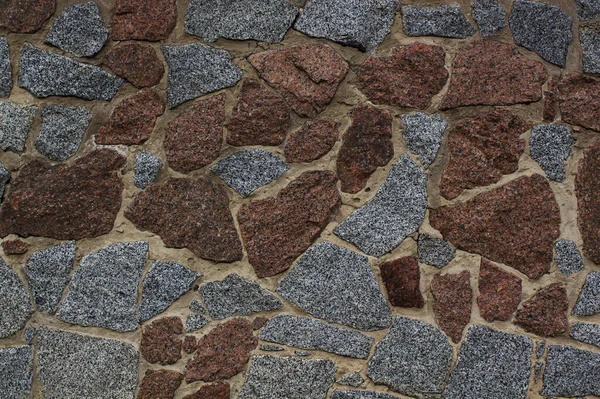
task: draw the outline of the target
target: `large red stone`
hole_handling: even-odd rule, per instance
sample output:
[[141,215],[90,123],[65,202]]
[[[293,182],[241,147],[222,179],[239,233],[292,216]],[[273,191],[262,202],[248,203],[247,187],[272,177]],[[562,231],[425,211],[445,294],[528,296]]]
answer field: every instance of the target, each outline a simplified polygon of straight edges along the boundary
[[142,380],[137,398],[140,399],[172,399],[175,397],[175,393],[183,381],[184,375],[181,373],[175,371],[165,370],[147,370]]
[[157,320],[146,326],[143,329],[142,337],[140,345],[140,350],[142,357],[150,363],[159,363],[162,365],[174,364],[181,358],[182,342],[182,335],[184,331],[183,323],[179,317],[166,317]]
[[238,220],[248,258],[258,277],[272,276],[288,269],[296,258],[309,248],[336,213],[341,202],[341,198],[336,186],[337,178],[332,171],[310,171],[304,173],[279,192],[277,197],[258,200],[242,206],[238,214]]
[[565,287],[559,283],[554,283],[550,285],[542,288],[529,299],[523,303],[518,310],[514,320],[514,323],[523,327],[525,331],[539,335],[548,337],[552,337],[566,332],[568,328],[568,314],[567,316],[568,305],[567,292]]
[[469,322],[471,317],[472,299],[472,290],[470,284],[470,274],[467,270],[457,274],[450,274],[442,275],[440,272],[434,275],[431,282],[431,291],[434,300],[433,307],[437,323],[442,330],[451,338],[453,342],[457,343],[461,340],[463,331],[466,326]]
[[9,31],[23,33],[33,33],[39,30],[43,25],[54,13],[56,9],[56,0],[0,0],[0,28],[8,29]]
[[217,382],[217,383],[205,385],[201,387],[198,391],[192,394],[184,396],[183,399],[230,399],[230,387],[229,383],[225,382]]
[[113,11],[111,35],[113,40],[117,41],[132,40],[138,40],[157,41],[167,39],[176,25],[177,15],[176,0],[116,0]]
[[379,265],[382,279],[385,285],[390,303],[394,306],[413,308],[422,308],[424,305],[424,300],[420,290],[420,271],[417,257],[412,256],[398,259],[383,263]]
[[479,294],[477,302],[481,316],[488,322],[492,322],[495,320],[507,321],[516,310],[521,300],[522,283],[520,278],[510,273],[503,270],[486,259],[481,257],[479,280]]
[[108,52],[104,58],[103,63],[107,66],[117,75],[125,79],[138,88],[151,87],[157,85],[164,74],[164,66],[162,62],[158,57],[155,50],[150,46],[140,44],[136,42],[127,42],[119,45]]
[[576,193],[578,204],[578,224],[583,240],[583,249],[584,255],[597,264],[600,264],[600,141],[597,141],[593,146],[585,150],[579,165],[578,173],[575,180]]
[[561,113],[562,120],[567,123],[578,125],[595,130],[600,131],[600,103],[597,101],[600,96],[600,81],[587,76],[575,75],[567,75],[563,77],[558,86],[559,92],[559,106]]
[[285,146],[285,156],[287,162],[311,162],[319,158],[328,153],[337,141],[338,137],[338,130],[341,125],[339,122],[328,120],[314,120],[304,124],[301,129],[290,134]]
[[75,240],[95,237],[108,233],[112,230],[115,218],[121,206],[121,194],[124,186],[121,180],[120,171],[126,163],[126,158],[114,150],[106,149],[96,149],[69,164],[51,165],[36,159],[22,167],[16,178],[13,180],[7,197],[0,207],[0,238],[12,233],[22,237],[35,236],[54,238],[60,240]]

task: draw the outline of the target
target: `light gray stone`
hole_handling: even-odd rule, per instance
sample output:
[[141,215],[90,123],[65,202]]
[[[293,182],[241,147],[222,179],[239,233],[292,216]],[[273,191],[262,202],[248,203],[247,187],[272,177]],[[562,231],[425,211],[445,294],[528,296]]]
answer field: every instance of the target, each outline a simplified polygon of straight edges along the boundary
[[351,243],[367,254],[376,257],[380,257],[398,246],[409,235],[417,231],[424,218],[427,205],[427,176],[424,172],[407,154],[399,158],[387,178],[373,199],[364,206],[351,214],[335,228],[334,233],[342,239]]
[[432,7],[417,5],[408,5],[402,7],[402,20],[404,33],[408,36],[436,36],[452,38],[465,38],[474,35],[475,32],[472,26],[463,13],[459,5],[447,6],[449,5],[441,5],[436,7]]
[[2,163],[0,163],[0,203],[2,203],[2,201],[6,186],[10,180],[11,176],[9,171],[6,169]]
[[592,324],[577,322],[572,325],[570,332],[570,335],[572,338],[587,344],[594,345],[600,348],[600,324]]
[[539,360],[535,362],[534,369],[534,381],[537,383],[539,380],[543,367],[543,362],[540,360]]
[[37,105],[23,105],[5,101],[0,101],[0,148],[5,151],[23,152],[25,148],[25,143],[33,122],[35,116],[37,112]]
[[440,146],[442,142],[447,125],[447,121],[439,115],[430,115],[419,112],[402,115],[402,120],[404,125],[403,138],[407,145],[408,150],[412,153],[419,156],[419,159],[426,169],[434,162]]
[[40,133],[35,142],[35,148],[39,153],[52,160],[62,162],[74,155],[78,150],[93,115],[85,107],[71,106],[52,105],[44,107],[42,114],[42,123]]
[[472,15],[476,22],[483,37],[495,36],[506,24],[506,10],[499,4],[497,0],[475,0],[472,4]]
[[582,24],[580,27],[580,39],[582,54],[582,58],[583,72],[587,73],[600,74],[600,22]]
[[554,260],[559,270],[567,276],[581,271],[584,267],[582,256],[574,241],[560,239],[555,244],[555,256]]
[[383,393],[372,391],[348,390],[341,390],[335,389],[332,394],[331,399],[401,399],[398,397]]
[[208,313],[207,312],[206,308],[204,306],[201,302],[196,299],[195,299],[190,303],[189,308],[192,312],[204,314]]
[[582,316],[589,316],[600,313],[600,271],[596,271],[588,274],[586,280],[575,305],[572,312],[573,315]]
[[0,98],[9,97],[12,87],[12,70],[10,58],[9,47],[8,41],[3,37],[0,36]]
[[33,326],[28,326],[25,330],[24,334],[24,338],[25,340],[28,344],[32,344],[37,332],[36,328],[32,327]]
[[338,384],[347,386],[358,387],[365,381],[359,372],[352,372],[344,375],[335,382]]
[[260,348],[261,350],[266,351],[274,351],[276,352],[285,350],[283,348],[275,345],[261,345]]
[[136,187],[143,189],[153,182],[154,182],[163,165],[162,159],[146,151],[142,151],[136,154],[134,168],[134,183]]
[[572,138],[572,131],[567,125],[561,125],[550,124],[548,125],[537,125],[532,128],[530,140],[530,155],[540,166],[544,171],[548,178],[555,181],[562,182],[566,178],[565,163],[567,159],[571,154],[571,147],[575,142]]
[[544,370],[542,395],[564,397],[571,397],[593,395],[600,396],[600,354],[582,350],[568,346],[554,345],[550,345],[548,349],[548,354],[546,360],[546,365]]
[[74,324],[102,327],[121,332],[133,331],[137,328],[138,322],[136,307],[138,296],[138,287],[146,261],[148,242],[139,241],[137,242],[120,242],[105,247],[82,258],[69,286],[68,294],[61,304],[57,316],[60,320]]
[[0,385],[0,396],[4,399],[20,399],[29,398],[31,393],[33,377],[33,348],[28,345],[24,346],[0,348]]
[[600,2],[597,0],[575,0],[576,6],[577,4],[579,20],[582,21],[593,19],[600,17]]
[[15,271],[13,271],[0,257],[0,338],[5,338],[24,328],[34,310],[28,293],[23,283]]
[[311,353],[306,351],[298,350],[296,350],[295,353],[298,356],[307,357],[311,355]]
[[328,242],[324,242],[313,245],[299,259],[295,267],[279,283],[277,290],[285,299],[295,304],[313,316],[359,329],[371,331],[388,327],[391,323],[391,312],[388,304],[375,278],[370,264],[367,258],[350,250]]
[[206,316],[200,313],[195,313],[193,312],[187,317],[186,322],[186,332],[190,333],[201,329],[209,323],[210,321]]
[[546,341],[536,341],[536,359],[539,359],[544,355],[546,346]]
[[455,249],[448,241],[425,234],[419,234],[418,241],[418,249],[419,261],[421,262],[441,269],[447,265],[455,256]]

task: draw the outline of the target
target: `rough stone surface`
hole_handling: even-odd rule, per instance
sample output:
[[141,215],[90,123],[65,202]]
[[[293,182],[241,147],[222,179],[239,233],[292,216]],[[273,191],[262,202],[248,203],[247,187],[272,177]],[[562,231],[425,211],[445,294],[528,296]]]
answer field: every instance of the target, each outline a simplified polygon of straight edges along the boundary
[[475,0],[472,4],[472,15],[478,25],[481,36],[488,37],[497,35],[502,28],[506,26],[506,10],[499,4],[497,0]]
[[541,175],[522,176],[503,186],[479,195],[464,203],[438,208],[430,211],[430,225],[441,232],[443,236],[459,248],[466,251],[479,254],[493,261],[511,266],[533,279],[539,278],[550,270],[554,241],[559,237],[560,217],[559,208],[549,184]]
[[505,271],[491,262],[484,258],[481,258],[478,287],[479,295],[477,299],[480,315],[487,321],[491,323],[496,320],[507,321],[516,310],[521,300],[522,286],[521,279],[513,274]]
[[600,396],[600,356],[599,354],[567,346],[555,345],[550,345],[548,349],[548,354],[546,360],[546,366],[544,370],[542,395],[548,396],[573,397],[583,397],[589,395]]
[[5,28],[12,32],[25,33],[33,33],[39,30],[43,25],[54,13],[56,9],[56,0],[5,0],[2,4],[2,9],[0,9],[0,28]]
[[582,53],[583,72],[596,74],[600,73],[600,23],[595,22],[581,25],[579,34]]
[[425,234],[419,234],[417,244],[418,242],[418,253],[420,262],[436,267],[440,269],[446,266],[455,256],[455,250],[448,241]]
[[338,139],[341,123],[330,120],[313,120],[304,124],[302,128],[290,134],[285,145],[285,156],[287,162],[311,162],[320,158],[331,150]]
[[331,399],[399,399],[398,397],[383,393],[372,391],[350,390],[343,390],[335,389],[332,394]]
[[530,140],[530,153],[532,158],[539,164],[546,174],[549,179],[560,182],[564,181],[566,177],[565,164],[567,159],[572,153],[571,147],[576,142],[572,137],[572,130],[566,125],[557,125],[551,124],[549,125],[537,125],[532,128]]
[[157,85],[160,81],[165,72],[163,64],[152,47],[135,42],[123,43],[112,49],[107,53],[103,60],[104,65],[108,66],[116,75],[128,81],[138,88],[151,87]]
[[18,240],[6,240],[2,242],[2,249],[5,255],[19,255],[24,254],[28,251],[29,247],[26,242],[16,239]]
[[218,383],[203,385],[199,390],[192,394],[184,396],[183,399],[230,399],[230,387],[229,383],[225,382],[216,382]]
[[4,101],[0,101],[0,147],[3,151],[24,152],[26,140],[32,126],[34,118],[37,113],[37,106],[33,105],[25,105]]
[[112,40],[118,41],[129,40],[135,40],[158,41],[167,39],[175,27],[177,18],[177,13],[176,0],[116,0],[113,10],[111,34]]
[[377,346],[374,354],[368,364],[367,375],[377,384],[383,384],[402,394],[422,398],[440,397],[446,377],[452,364],[453,350],[447,339],[440,330],[429,324],[417,320],[396,316],[391,329],[385,337]]
[[584,267],[582,256],[575,242],[568,240],[561,239],[554,244],[555,250],[555,255],[554,260],[559,270],[564,274],[568,276],[581,271]]
[[457,274],[447,274],[443,275],[439,272],[433,276],[431,283],[431,291],[433,298],[433,308],[436,318],[436,322],[445,333],[451,338],[453,342],[457,343],[461,340],[463,331],[469,322],[471,317],[472,299],[473,294],[470,284],[470,274],[467,270]]
[[394,306],[414,308],[422,308],[424,305],[424,300],[420,288],[420,271],[417,257],[405,257],[383,263],[379,265],[381,276],[387,291],[389,301]]
[[[197,348],[197,340],[195,336],[191,335],[186,335],[182,344],[182,348],[185,353],[190,354],[191,354],[195,352]],[[187,333],[187,328],[186,331]]]
[[600,271],[596,271],[588,274],[588,275],[579,295],[578,299],[573,309],[572,315],[583,316],[589,316],[600,313]]
[[536,341],[536,349],[535,353],[536,355],[536,359],[540,359],[545,354],[546,344],[548,342],[544,341]]
[[211,321],[205,316],[199,313],[191,313],[186,320],[186,324],[185,328],[188,333],[200,330]]
[[408,36],[437,36],[453,38],[465,38],[474,35],[475,31],[471,24],[467,19],[458,5],[443,5],[435,7],[431,7],[416,5],[408,5],[402,7],[402,20],[404,33]]
[[75,154],[79,148],[85,133],[92,118],[92,114],[86,107],[54,105],[45,106],[42,112],[42,124],[40,129],[40,133],[35,142],[35,147],[38,152],[51,160],[61,162],[66,160]]
[[1,162],[0,165],[0,204],[2,203],[2,199],[4,195],[6,184],[10,181],[11,177],[10,173]]
[[595,130],[600,131],[600,104],[596,104],[593,99],[597,98],[600,94],[600,82],[586,76],[580,75],[565,75],[560,81],[558,85],[559,93],[558,97],[562,120],[567,123],[578,125]]
[[259,317],[254,318],[253,322],[252,323],[253,330],[256,331],[261,329],[268,323],[269,319],[264,317],[259,316]]
[[20,399],[30,397],[32,387],[33,375],[33,348],[30,346],[20,346],[16,347],[8,347],[0,349],[0,375],[2,375],[0,382],[0,390],[4,399]]
[[164,370],[147,370],[141,382],[139,391],[137,397],[139,399],[171,399],[175,398],[175,393],[181,384],[184,375],[176,371]]
[[136,154],[134,166],[134,183],[136,187],[143,189],[147,187],[150,184],[154,182],[159,173],[162,168],[163,164],[162,160],[158,157],[146,151],[142,151]]
[[304,252],[317,238],[336,213],[342,200],[336,186],[337,178],[332,171],[310,171],[304,173],[281,190],[277,196],[255,201],[241,207],[238,213],[238,220],[242,236],[249,260],[258,277],[269,277],[288,269],[296,258]]
[[9,97],[12,87],[12,68],[9,51],[9,46],[8,42],[5,38],[0,36],[0,98],[5,97]]
[[404,125],[403,134],[403,138],[409,151],[415,155],[418,155],[421,162],[426,169],[434,162],[439,148],[442,142],[447,125],[447,121],[440,115],[429,115],[424,113],[416,112],[414,113],[402,115],[402,121]]
[[182,336],[184,332],[183,323],[179,317],[165,317],[155,321],[144,327],[140,344],[140,351],[143,358],[150,363],[158,363],[162,365],[167,365],[174,364],[181,359],[182,341]]
[[579,19],[582,21],[588,20],[600,17],[600,4],[595,0],[576,0],[574,1],[577,6]]
[[373,199],[364,206],[351,214],[335,228],[334,233],[341,238],[355,245],[368,255],[379,257],[394,249],[409,235],[417,231],[423,220],[427,205],[427,177],[423,170],[407,155],[403,155],[396,163]]
[[591,147],[585,150],[583,157],[579,164],[578,173],[575,179],[575,185],[578,204],[578,224],[583,240],[583,254],[596,264],[600,264],[600,236],[598,232],[600,229],[600,197],[598,193],[600,189],[600,175],[597,170],[600,170],[600,140]]
[[561,77],[554,75],[549,79],[547,90],[544,93],[543,121],[551,122],[555,121],[557,115],[558,105],[558,84],[560,83]]
[[362,376],[359,372],[353,372],[345,374],[336,381],[337,384],[347,386],[358,387],[363,384],[364,380]]
[[582,342],[600,347],[600,324],[592,324],[577,322],[572,325],[570,330],[570,334],[571,338],[575,339]]
[[383,329],[391,324],[391,313],[388,304],[379,287],[367,258],[344,248],[328,242],[324,242],[315,245],[305,252],[296,265],[279,283],[277,290],[284,298],[314,316],[331,322],[343,324],[355,328],[368,331]]
[[2,311],[0,314],[0,338],[5,338],[24,328],[26,323],[30,317],[34,310],[30,300],[29,294],[16,272],[14,271],[0,258],[0,308]]
[[552,337],[567,331],[568,327],[568,318],[567,313],[568,307],[568,303],[566,287],[558,283],[554,283],[540,289],[531,298],[524,302],[518,310],[514,319],[514,323],[522,327],[526,331],[543,336]]
[[276,345],[261,345],[260,348],[260,350],[267,351],[271,351],[276,352],[283,351],[285,350],[281,347]]

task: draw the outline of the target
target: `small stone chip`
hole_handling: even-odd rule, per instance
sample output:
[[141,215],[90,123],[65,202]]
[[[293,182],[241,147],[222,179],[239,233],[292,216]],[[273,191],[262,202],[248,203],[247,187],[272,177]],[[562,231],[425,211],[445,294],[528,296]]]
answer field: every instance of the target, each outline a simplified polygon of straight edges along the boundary
[[575,142],[572,137],[572,130],[566,125],[557,125],[552,124],[548,125],[537,125],[532,128],[530,140],[530,155],[541,167],[544,171],[549,179],[556,181],[561,182],[566,178],[565,163],[567,159],[572,153],[571,147]]
[[35,142],[35,147],[38,152],[51,160],[62,162],[74,155],[79,148],[84,135],[93,116],[85,107],[73,106],[50,105],[45,107],[42,112],[42,123],[40,133]]
[[136,187],[143,189],[154,182],[163,165],[162,160],[157,156],[146,151],[142,151],[136,154],[134,168],[134,183]]
[[591,395],[600,396],[600,354],[595,353],[567,346],[557,345],[550,345],[546,359],[546,366],[544,370],[542,395],[547,396],[570,397],[581,397]]
[[582,342],[600,347],[600,324],[592,324],[577,322],[572,325],[570,332],[570,335],[572,338]]
[[18,399],[29,398],[31,393],[33,378],[33,348],[28,345],[23,346],[0,348],[0,377],[0,390],[3,399]]
[[402,7],[402,13],[403,31],[408,36],[437,36],[453,38],[465,38],[474,35],[475,31],[471,24],[467,19],[461,9],[458,5],[453,6],[443,5],[436,7],[431,7],[416,5],[408,5]]
[[19,239],[13,240],[4,240],[1,245],[3,251],[5,255],[20,255],[24,254],[28,251],[29,247],[27,243]]
[[5,187],[8,182],[10,181],[11,175],[10,173],[1,162],[0,164],[0,203],[2,203],[2,199],[5,191]]
[[372,391],[348,390],[341,390],[335,389],[332,394],[331,399],[401,399],[398,397],[383,393]]
[[547,341],[536,341],[535,346],[536,344],[536,349],[535,353],[536,355],[536,359],[541,359],[545,352],[546,346]]
[[448,241],[425,234],[419,234],[418,239],[418,247],[419,261],[426,264],[437,267],[439,269],[445,267],[455,256],[455,249]]
[[5,38],[0,36],[0,98],[5,97],[9,97],[12,87],[12,68],[10,59],[9,46],[8,42]]
[[579,20],[582,21],[593,19],[600,17],[600,3],[596,0],[575,0],[575,4],[577,5],[578,11]]
[[497,0],[475,0],[472,5],[472,14],[479,28],[481,35],[485,37],[494,36],[506,25],[505,19],[506,19],[506,10],[501,6]]
[[274,345],[261,345],[260,348],[260,350],[267,351],[272,351],[276,352],[283,351],[285,350],[281,347]]
[[25,143],[33,122],[35,116],[37,112],[37,105],[23,105],[11,102],[4,101],[0,101],[0,148],[5,151],[23,152],[25,148]]
[[428,115],[424,113],[416,112],[409,114],[402,115],[402,120],[404,125],[403,138],[407,145],[408,150],[412,153],[419,156],[419,159],[426,169],[433,163],[443,139],[448,123],[441,115]]
[[190,333],[201,329],[211,321],[207,317],[199,313],[192,313],[187,317],[185,326],[186,332]]
[[582,316],[589,316],[600,313],[600,271],[599,271],[589,273],[572,312],[573,315]]
[[362,376],[359,372],[353,372],[345,374],[336,381],[337,385],[338,384],[347,386],[358,387],[363,384],[364,380]]
[[582,54],[583,71],[586,73],[600,74],[600,22],[594,22],[581,25],[580,28],[580,39]]
[[582,255],[575,242],[568,240],[561,239],[556,242],[554,246],[555,248],[555,256],[554,260],[559,270],[564,274],[568,276],[581,271],[584,267]]
[[0,310],[0,338],[5,338],[24,328],[24,327],[34,310],[30,300],[29,294],[16,272],[14,271],[0,257]]

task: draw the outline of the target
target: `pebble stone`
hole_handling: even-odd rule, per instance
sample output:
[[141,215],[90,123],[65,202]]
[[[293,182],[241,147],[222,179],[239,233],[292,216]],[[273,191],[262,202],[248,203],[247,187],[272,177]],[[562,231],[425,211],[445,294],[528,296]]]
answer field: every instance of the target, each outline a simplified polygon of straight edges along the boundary
[[12,87],[12,70],[9,51],[9,46],[8,42],[5,38],[0,36],[0,98],[9,97]]
[[45,249],[35,252],[27,262],[24,268],[28,285],[33,295],[35,305],[39,311],[44,311],[54,315],[57,311],[58,305],[69,279],[69,275],[74,265],[76,253],[76,248],[75,241],[70,241]]
[[556,242],[554,246],[555,248],[555,256],[554,260],[559,270],[564,274],[568,276],[581,271],[584,267],[582,255],[574,241],[561,239]]
[[145,188],[150,184],[154,182],[160,171],[163,165],[162,160],[157,156],[146,151],[142,151],[136,154],[134,168],[134,182],[135,186],[141,189]]
[[506,26],[506,10],[499,4],[497,0],[475,0],[472,4],[472,14],[479,28],[481,35],[485,37],[495,36],[502,28]]
[[33,122],[35,116],[37,112],[37,105],[23,105],[6,101],[0,101],[0,148],[5,151],[23,152],[25,148],[25,143]]
[[468,21],[459,5],[450,6],[446,5],[431,7],[415,5],[402,6],[402,20],[404,33],[408,36],[436,36],[452,38],[465,38],[474,35],[475,31],[470,22]]
[[542,395],[564,397],[583,397],[589,395],[593,395],[600,396],[600,354],[567,346],[557,345],[549,345],[546,360],[546,365],[543,376],[543,387],[541,393]]
[[272,351],[276,352],[283,351],[285,350],[281,347],[274,345],[261,345],[260,348],[261,350],[266,351]]
[[120,242],[105,247],[82,258],[69,286],[69,290],[59,309],[57,316],[60,320],[74,324],[102,327],[121,332],[136,330],[138,322],[136,307],[138,296],[138,287],[146,261],[148,242],[139,241],[137,242]]
[[11,177],[10,173],[1,162],[0,164],[0,203],[2,203],[2,199],[4,194],[6,184],[10,181],[10,177]]
[[584,21],[600,17],[600,3],[596,0],[575,0],[575,4],[577,5],[578,11],[579,20]]
[[447,127],[447,121],[439,115],[429,115],[419,112],[402,115],[402,120],[404,124],[403,138],[407,145],[408,150],[412,153],[419,156],[419,159],[426,169],[433,163],[443,139],[445,131]]
[[272,153],[261,149],[248,149],[233,153],[222,159],[210,169],[230,187],[243,197],[247,197],[259,188],[274,181],[290,169],[290,166]]
[[25,325],[34,310],[28,293],[23,283],[15,271],[13,271],[0,257],[0,309],[3,309],[0,313],[0,338],[5,338],[24,328]]
[[29,398],[31,393],[33,377],[33,348],[28,345],[23,346],[0,348],[0,374],[2,377],[0,380],[0,391],[2,399],[18,399]]
[[581,25],[579,33],[582,53],[583,72],[595,74],[600,74],[600,22],[594,22]]
[[448,241],[425,234],[419,234],[418,241],[418,247],[419,261],[426,264],[436,267],[440,269],[446,266],[455,256],[455,249]]
[[424,171],[407,155],[403,155],[397,162],[373,199],[367,204],[351,214],[335,228],[334,233],[339,237],[355,245],[366,254],[377,257],[381,256],[397,247],[407,236],[417,231],[423,220],[427,205],[427,177]]
[[573,315],[582,316],[589,316],[600,313],[600,271],[599,271],[589,273],[572,312]]
[[108,39],[108,31],[105,27],[98,5],[92,1],[85,3],[72,5],[68,7],[60,14],[56,18],[46,37],[45,42],[61,49],[77,57],[92,57],[100,51]]
[[572,338],[585,343],[596,346],[600,348],[600,324],[593,324],[577,322],[572,325],[570,332],[570,335]]
[[341,390],[337,389],[332,392],[331,399],[401,399],[398,397],[383,393],[372,391],[348,390]]
[[387,327],[391,324],[391,312],[388,304],[375,278],[370,264],[367,258],[352,251],[329,242],[323,242],[314,245],[306,251],[298,261],[294,269],[278,283],[277,292],[287,300],[314,316],[331,322],[343,324],[355,328],[368,331],[377,330]]
[[551,124],[549,125],[537,125],[532,128],[530,140],[530,153],[532,158],[539,164],[546,174],[548,178],[555,181],[562,182],[566,178],[565,163],[567,159],[572,153],[571,148],[575,142],[572,138],[572,130],[566,125],[557,125]]
[[42,114],[42,123],[40,133],[35,142],[35,147],[38,152],[51,160],[62,162],[74,155],[78,150],[93,115],[85,107],[73,106],[52,105],[44,107]]
[[364,380],[360,373],[358,372],[352,372],[344,375],[337,380],[336,383],[341,385],[354,387],[358,387],[363,384]]

